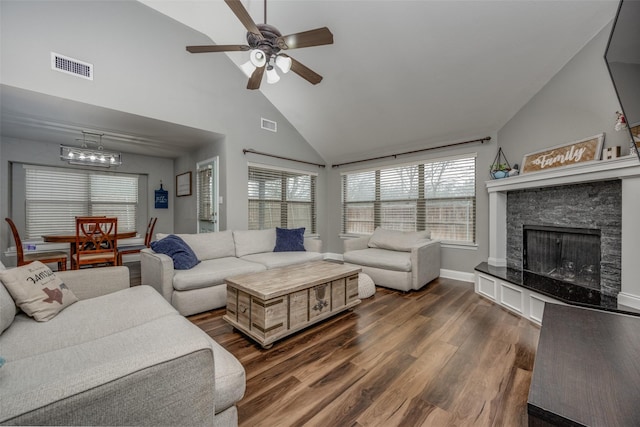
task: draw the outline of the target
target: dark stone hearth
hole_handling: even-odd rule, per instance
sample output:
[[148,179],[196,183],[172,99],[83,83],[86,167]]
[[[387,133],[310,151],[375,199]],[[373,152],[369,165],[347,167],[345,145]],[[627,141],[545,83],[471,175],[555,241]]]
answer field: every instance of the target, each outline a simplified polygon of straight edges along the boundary
[[523,269],[522,249],[523,239],[523,225],[542,225],[562,227],[575,227],[601,230],[600,293],[615,297],[621,290],[621,180],[613,180],[554,187],[513,191],[507,193],[507,267],[518,271]]
[[627,311],[617,309],[617,297],[606,295],[596,290],[531,273],[516,269],[505,267],[496,267],[484,262],[475,267],[476,271],[486,274],[533,291],[553,298],[559,300],[568,304],[619,312],[625,312]]

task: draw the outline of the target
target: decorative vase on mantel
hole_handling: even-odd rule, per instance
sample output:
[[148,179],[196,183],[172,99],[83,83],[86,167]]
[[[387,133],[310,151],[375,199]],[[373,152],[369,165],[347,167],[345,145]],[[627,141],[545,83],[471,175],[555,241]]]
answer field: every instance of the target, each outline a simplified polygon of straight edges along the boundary
[[496,156],[490,167],[490,175],[492,179],[498,179],[505,178],[509,176],[512,169],[508,161],[501,148],[499,148]]

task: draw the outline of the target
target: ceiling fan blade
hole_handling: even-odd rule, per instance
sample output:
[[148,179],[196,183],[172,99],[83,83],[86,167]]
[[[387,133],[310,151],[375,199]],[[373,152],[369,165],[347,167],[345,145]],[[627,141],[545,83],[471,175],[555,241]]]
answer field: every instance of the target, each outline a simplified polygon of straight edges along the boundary
[[260,40],[265,39],[261,33],[257,27],[255,23],[245,8],[239,0],[224,0],[236,16],[249,32],[256,35]]
[[187,46],[185,49],[191,53],[221,52],[238,51],[247,51],[251,48],[247,45],[205,45],[203,46]]
[[247,85],[247,89],[256,90],[254,89],[259,89],[266,66],[266,65],[262,67],[260,67],[255,69],[250,78]]
[[282,36],[276,39],[277,44],[280,49],[291,49],[309,47],[322,45],[333,44],[333,35],[327,27],[324,27],[298,33]]
[[283,55],[289,57],[292,61],[291,71],[295,72],[297,74],[301,77],[310,82],[311,84],[316,85],[322,81],[323,77],[313,71],[304,65],[288,55]]

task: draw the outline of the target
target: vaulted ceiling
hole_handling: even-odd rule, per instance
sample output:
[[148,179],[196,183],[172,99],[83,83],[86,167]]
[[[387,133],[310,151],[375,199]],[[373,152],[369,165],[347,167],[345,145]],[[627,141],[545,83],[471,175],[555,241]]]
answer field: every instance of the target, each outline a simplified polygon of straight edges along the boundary
[[[324,77],[321,83],[314,86],[292,73],[283,76],[277,84],[269,85],[264,80],[260,90],[318,152],[330,163],[361,158],[365,155],[388,153],[400,149],[421,148],[468,138],[482,137],[501,128],[538,91],[594,36],[615,17],[618,0],[589,1],[519,0],[498,1],[364,0],[268,0],[266,21],[286,35],[327,25],[334,35],[335,44],[287,51],[291,56]],[[140,0],[146,5],[209,36],[217,44],[245,44],[245,29],[223,0]],[[256,24],[264,22],[264,4],[262,0],[242,0]],[[227,55],[239,66],[249,58],[247,52],[197,54],[202,55]],[[194,44],[192,40],[184,40],[184,46]],[[238,91],[248,90],[239,85]]]

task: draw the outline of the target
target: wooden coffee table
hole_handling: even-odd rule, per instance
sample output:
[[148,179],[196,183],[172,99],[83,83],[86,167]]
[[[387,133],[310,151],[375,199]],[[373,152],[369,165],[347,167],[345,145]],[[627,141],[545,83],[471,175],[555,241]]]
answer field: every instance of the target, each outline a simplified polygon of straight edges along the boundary
[[273,342],[345,310],[350,309],[361,302],[358,296],[358,275],[360,268],[332,262],[319,261],[231,277],[226,279],[227,289],[227,299],[226,312],[223,319],[268,349],[272,347]]

